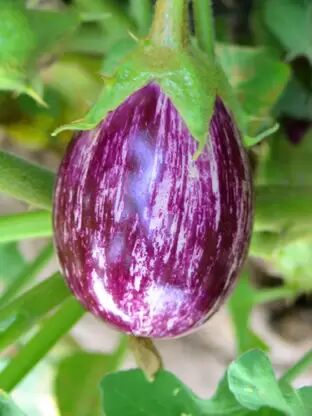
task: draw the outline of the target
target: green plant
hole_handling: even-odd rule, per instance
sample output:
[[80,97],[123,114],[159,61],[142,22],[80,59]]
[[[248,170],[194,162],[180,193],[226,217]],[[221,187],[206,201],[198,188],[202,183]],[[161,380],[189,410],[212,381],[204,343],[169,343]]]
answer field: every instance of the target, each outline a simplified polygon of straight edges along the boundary
[[[243,272],[228,305],[234,325],[238,356],[228,367],[213,396],[206,400],[200,399],[172,374],[160,368],[162,363],[152,344],[132,337],[130,345],[142,370],[118,371],[127,347],[127,339],[122,337],[115,351],[110,354],[87,353],[71,342],[64,343],[67,354],[58,363],[55,391],[61,415],[97,416],[102,410],[109,416],[162,415],[310,415],[312,411],[312,386],[294,389],[292,381],[312,364],[312,350],[278,379],[265,352],[269,347],[250,327],[249,318],[254,306],[281,299],[294,300],[300,295],[311,291],[312,225],[311,126],[297,146],[287,141],[283,119],[287,117],[303,118],[309,127],[312,115],[306,110],[312,96],[311,46],[307,40],[311,38],[311,3],[303,0],[299,2],[278,0],[253,3],[249,45],[232,42],[237,33],[229,33],[225,16],[217,16],[215,38],[211,2],[206,0],[193,0],[195,34],[189,39],[194,60],[190,60],[183,45],[183,0],[158,2],[168,7],[166,19],[156,21],[153,32],[154,46],[145,38],[136,50],[137,38],[147,36],[152,18],[152,5],[150,1],[77,0],[63,10],[45,11],[33,5],[25,7],[22,1],[0,0],[0,14],[6,23],[0,30],[0,83],[2,107],[0,121],[6,134],[19,143],[31,135],[25,126],[40,134],[31,146],[62,151],[68,139],[65,128],[86,130],[92,128],[134,91],[155,78],[173,99],[199,146],[198,158],[206,143],[206,129],[211,117],[216,90],[220,93],[239,124],[245,146],[256,161],[254,169],[255,197],[254,227],[249,254],[272,262],[283,278],[283,284],[274,288],[260,289],[253,287],[247,267]],[[0,150],[0,192],[24,202],[34,210],[0,216],[0,263],[0,278],[5,288],[0,297],[0,350],[10,352],[0,375],[0,408],[0,414],[16,416],[25,414],[7,396],[33,368],[68,332],[86,312],[72,296],[59,272],[39,283],[35,283],[36,276],[54,253],[50,242],[31,263],[27,263],[18,248],[17,242],[29,238],[52,237],[51,215],[55,175],[47,169]],[[105,70],[103,92],[90,112],[82,120],[88,100],[93,101],[102,83],[98,73]],[[307,58],[298,70],[292,59],[302,54]],[[295,27],[302,18],[307,19],[292,36],[286,26]],[[61,135],[51,139],[48,134],[57,128]],[[293,98],[298,101],[294,114]],[[89,381],[81,385],[82,377]]]

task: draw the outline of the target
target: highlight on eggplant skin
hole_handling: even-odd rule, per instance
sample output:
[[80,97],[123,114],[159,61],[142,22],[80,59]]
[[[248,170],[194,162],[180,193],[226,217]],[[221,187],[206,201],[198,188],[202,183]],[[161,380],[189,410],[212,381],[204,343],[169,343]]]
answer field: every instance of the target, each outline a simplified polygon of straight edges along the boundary
[[87,309],[121,331],[138,336],[161,338],[181,336],[200,326],[219,308],[235,281],[246,255],[250,238],[252,218],[252,193],[249,167],[239,134],[220,97],[216,99],[214,113],[209,129],[210,137],[205,148],[198,158],[194,160],[197,144],[171,101],[156,84],[152,83],[137,91],[102,121],[96,129],[78,133],[70,143],[59,170],[54,203],[54,225],[56,246],[63,273],[73,293]]

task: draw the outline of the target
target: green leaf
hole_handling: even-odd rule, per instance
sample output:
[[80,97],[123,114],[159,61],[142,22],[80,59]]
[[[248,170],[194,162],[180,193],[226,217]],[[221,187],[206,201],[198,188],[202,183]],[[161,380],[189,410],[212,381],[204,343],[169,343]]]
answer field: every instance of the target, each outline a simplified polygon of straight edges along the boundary
[[312,184],[312,171],[311,167],[312,151],[312,129],[310,129],[302,139],[300,143],[296,145],[292,144],[282,132],[280,132],[273,137],[269,143],[270,147],[268,148],[265,156],[262,160],[259,166],[257,182],[261,184],[276,184],[308,186]]
[[249,322],[254,303],[255,290],[250,285],[248,274],[245,272],[240,278],[232,295],[229,300],[229,308],[233,322],[236,336],[236,340],[238,352],[242,353],[250,349],[257,348],[264,350],[268,350],[268,346],[251,330]]
[[130,0],[130,14],[133,18],[136,24],[140,36],[146,36],[151,26],[153,10],[152,5],[150,0]]
[[269,360],[265,354],[258,350],[254,350],[244,354],[230,365],[228,369],[228,378],[229,388],[239,403],[244,407],[251,410],[257,410],[263,407],[269,407],[284,412],[289,415],[291,414],[287,403],[280,389]]
[[285,413],[277,410],[273,410],[272,408],[268,408],[266,407],[264,408],[259,409],[261,410],[255,411],[250,412],[246,415],[251,416],[285,416]]
[[288,412],[282,413],[279,411],[275,411],[272,409],[265,408],[258,413],[257,411],[255,415],[264,416],[281,416],[285,414],[290,415],[310,416],[312,408],[312,387],[305,387],[297,390],[290,385],[284,382],[280,382],[279,385],[281,391],[289,407]]
[[103,54],[108,52],[116,41],[114,37],[112,39],[100,25],[92,24],[94,25],[86,24],[82,24],[79,28],[75,33],[73,37],[68,41],[66,49],[67,51],[81,54],[96,55],[102,56]]
[[285,383],[280,383],[280,388],[291,410],[289,414],[307,416],[311,415],[310,411],[308,414],[308,409],[303,400],[298,390],[294,389],[292,386]]
[[87,353],[85,352],[77,352],[72,355],[64,359],[59,365],[55,382],[55,391],[57,398],[58,405],[61,415],[72,416],[84,416],[89,413],[95,416],[100,414],[100,399],[97,387],[103,376],[108,372],[112,371],[109,355]]
[[102,55],[110,50],[113,45],[118,41],[129,37],[129,32],[134,33],[136,29],[134,24],[126,10],[120,3],[113,0],[76,0],[74,6],[85,23],[86,19],[95,21],[94,17],[96,16],[97,20],[95,24],[86,23],[81,25],[70,41],[69,46],[69,50],[82,53],[91,54]]
[[62,48],[64,48],[64,43],[73,33],[79,25],[80,20],[78,14],[70,10],[60,12],[44,10],[29,10],[27,14],[28,20],[32,29],[36,36],[36,55],[40,55],[49,51],[62,43]]
[[268,116],[267,122],[268,120],[269,124],[268,127],[264,127],[262,131],[254,136],[255,137],[251,137],[247,135],[244,136],[244,143],[246,147],[252,147],[259,143],[264,139],[269,136],[270,136],[276,132],[279,128],[279,124],[277,123],[273,124],[271,128],[269,123],[273,123],[272,122]]
[[306,87],[296,78],[292,78],[284,91],[275,107],[274,112],[282,116],[286,116],[298,119],[312,120],[312,85],[310,89]]
[[280,233],[272,231],[257,231],[255,228],[252,235],[251,242],[249,250],[249,255],[251,256],[267,258],[271,258],[273,251],[277,248],[280,241]]
[[227,376],[226,372],[224,376],[220,381],[216,392],[213,397],[205,402],[205,408],[204,415],[222,416],[227,415],[236,416],[243,416],[248,414],[248,409],[247,412],[237,400],[229,388]]
[[23,1],[17,0],[0,0],[0,20],[3,22],[0,29],[0,90],[6,90],[13,91],[19,94],[23,93],[27,94],[44,106],[42,98],[42,85],[36,74],[37,70],[36,68],[38,59],[41,55],[51,51],[51,49],[62,44],[62,49],[64,46],[64,40],[72,34],[79,24],[79,16],[70,10],[61,12],[41,10],[26,9]]
[[0,62],[0,90],[7,91],[12,91],[18,94],[26,94],[45,107],[45,104],[41,96],[41,87],[38,91],[35,77],[28,77],[25,72],[19,69],[8,67],[3,67]]
[[298,391],[300,397],[309,415],[311,415],[312,413],[312,387],[307,387],[309,386],[301,388]]
[[154,382],[148,382],[143,373],[139,370],[131,370],[112,374],[105,377],[101,384],[101,388],[103,396],[103,410],[107,416],[175,416],[198,416],[204,414],[201,401],[171,373],[161,370],[157,375]]
[[232,87],[245,112],[245,123],[247,126],[247,130],[246,134],[250,136],[261,135],[255,141],[259,140],[272,132],[276,123],[271,119],[270,112],[288,82],[290,75],[290,70],[288,65],[280,61],[280,59],[264,48],[256,48],[226,44],[218,44],[216,50],[219,61]]
[[295,290],[308,292],[312,290],[312,229],[311,231],[311,237],[308,241],[298,239],[298,240],[281,247],[273,253],[273,257],[271,260],[276,269],[278,270],[287,284]]
[[0,19],[2,23],[0,29],[0,90],[9,90],[28,94],[38,101],[42,102],[39,96],[32,85],[32,77],[28,70],[33,55],[36,47],[36,38],[29,21],[27,17],[27,13],[23,1],[0,0]]
[[311,400],[311,388],[296,390],[284,383],[279,384],[274,375],[270,361],[265,354],[256,349],[244,354],[231,364],[219,384],[216,393],[208,400],[203,400],[194,395],[183,383],[170,373],[162,370],[158,373],[154,382],[148,382],[140,370],[133,370],[111,374],[105,377],[101,385],[103,396],[103,409],[106,416],[156,416],[160,415],[181,416],[275,416],[310,416]]
[[25,260],[18,248],[17,243],[9,243],[5,244],[0,244],[0,281],[9,282],[13,280],[22,270],[26,264]]
[[299,55],[306,55],[312,63],[312,5],[310,1],[306,0],[266,0],[264,10],[265,21],[268,27],[287,51],[290,58],[293,58]]
[[114,0],[76,0],[76,7],[80,12],[84,12],[96,14],[108,15],[110,17],[103,20],[103,25],[107,25],[113,29],[118,31],[122,30],[125,31],[134,29],[133,23],[129,16],[126,12],[125,8],[120,4],[122,2],[117,2]]
[[277,39],[272,33],[267,26],[265,22],[264,10],[264,6],[265,2],[262,0],[253,0],[251,12],[248,21],[249,19],[250,28],[253,36],[254,44],[259,45],[264,45],[279,54],[281,53],[281,46]]
[[255,225],[255,230],[260,231],[267,231],[278,232],[286,230],[293,224],[299,227],[303,227],[311,224],[312,186],[304,186],[283,184],[281,185],[258,185],[256,188],[256,202]]
[[69,356],[64,358],[59,364],[55,381],[55,391],[59,408],[61,415],[68,416],[84,416],[88,414],[96,416],[101,414],[100,407],[100,392],[97,387],[104,375],[115,370],[118,367],[126,348],[126,338],[124,338],[120,345],[113,354],[107,355],[96,353],[90,353],[81,351],[76,352]]
[[0,29],[0,60],[1,64],[5,63],[13,67],[19,67],[28,62],[35,48],[35,36],[29,23],[23,1],[19,0],[0,0],[0,17],[2,23]]
[[[292,190],[306,187],[302,194],[304,198],[311,196],[312,176],[311,168],[312,148],[312,130],[310,129],[299,144],[294,145],[281,133],[275,135],[269,143],[265,156],[259,165],[257,182],[261,184],[285,186],[285,196],[280,195],[278,204],[266,204],[266,198],[269,198],[269,192],[258,197],[256,227],[264,226],[263,218],[264,210],[267,210],[266,216],[278,225],[279,234],[270,235],[273,239],[270,252],[266,255],[274,265],[276,269],[291,287],[297,290],[310,290],[312,286],[312,239],[311,202],[307,202],[306,207],[298,192],[297,197],[292,196]],[[259,242],[259,237],[253,236],[253,246]],[[275,216],[279,210],[282,214]]]
[[51,79],[51,68],[55,68],[59,63],[55,63],[51,66],[50,66],[44,70],[45,76],[49,77],[49,84],[45,86],[44,93],[44,99],[48,106],[47,108],[38,105],[32,100],[26,96],[22,96],[18,98],[17,103],[19,110],[23,112],[24,116],[27,120],[38,117],[48,117],[52,119],[59,118],[61,117],[64,110],[64,99],[61,93],[54,87],[53,83],[53,79]]
[[8,395],[3,392],[0,391],[0,415],[3,416],[26,416],[15,404],[9,397]]

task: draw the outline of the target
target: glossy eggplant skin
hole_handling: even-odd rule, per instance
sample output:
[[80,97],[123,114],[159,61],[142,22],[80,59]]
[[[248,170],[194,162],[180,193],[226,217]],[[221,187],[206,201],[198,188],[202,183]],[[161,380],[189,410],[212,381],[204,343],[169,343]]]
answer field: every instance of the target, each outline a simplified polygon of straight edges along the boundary
[[217,310],[232,286],[244,261],[250,238],[252,218],[252,193],[249,167],[237,129],[220,98],[216,99],[214,114],[209,129],[210,137],[204,150],[195,161],[194,155],[198,146],[170,99],[163,93],[157,84],[152,83],[134,93],[121,105],[107,116],[95,130],[82,132],[75,136],[69,146],[60,167],[55,193],[54,216],[55,241],[62,270],[73,293],[87,309],[121,331],[138,336],[160,338],[181,336],[201,325]]

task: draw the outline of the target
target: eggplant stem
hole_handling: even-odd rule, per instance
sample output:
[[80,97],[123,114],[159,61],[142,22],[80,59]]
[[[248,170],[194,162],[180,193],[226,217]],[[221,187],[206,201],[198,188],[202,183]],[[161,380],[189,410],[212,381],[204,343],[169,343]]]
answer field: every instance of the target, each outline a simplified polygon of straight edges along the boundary
[[214,60],[215,56],[214,44],[215,40],[214,21],[212,4],[211,0],[193,0],[194,16],[195,29],[195,33],[199,48],[207,54],[208,58]]
[[152,382],[154,380],[155,376],[159,370],[163,368],[163,365],[161,356],[153,342],[150,338],[147,338],[131,336],[129,338],[129,346],[134,356],[136,362],[138,366],[143,372],[148,381]]
[[187,0],[157,0],[150,38],[155,45],[162,47],[174,49],[182,49],[189,43],[189,28],[187,18]]

